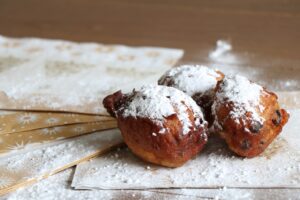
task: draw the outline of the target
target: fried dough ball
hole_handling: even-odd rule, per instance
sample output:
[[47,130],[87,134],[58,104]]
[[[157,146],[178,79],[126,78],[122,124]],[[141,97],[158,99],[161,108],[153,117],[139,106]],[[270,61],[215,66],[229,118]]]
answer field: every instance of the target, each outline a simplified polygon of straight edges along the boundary
[[106,97],[103,102],[105,107],[111,115],[117,118],[118,124],[125,142],[132,152],[141,158],[152,163],[168,167],[177,167],[182,165],[201,151],[207,141],[207,122],[204,120],[202,112],[192,98],[180,91],[174,88],[163,86],[146,86],[137,91],[134,90],[131,94],[122,94],[120,91]]
[[211,108],[213,101],[216,86],[218,81],[222,80],[224,76],[222,72],[209,68],[205,66],[195,65],[185,65],[173,68],[168,71],[159,79],[158,84],[160,85],[164,85],[176,88],[184,92],[193,98],[196,102],[203,110],[205,119],[209,122],[209,128],[212,124],[213,120],[211,113]]
[[281,131],[283,127],[288,121],[289,115],[284,109],[281,109],[278,103],[276,94],[268,91],[259,85],[254,83],[244,77],[236,75],[238,76],[226,77],[218,83],[214,103],[212,107],[212,111],[215,116],[214,126],[219,132],[222,138],[224,138],[230,149],[238,155],[249,158],[254,157],[262,153]]

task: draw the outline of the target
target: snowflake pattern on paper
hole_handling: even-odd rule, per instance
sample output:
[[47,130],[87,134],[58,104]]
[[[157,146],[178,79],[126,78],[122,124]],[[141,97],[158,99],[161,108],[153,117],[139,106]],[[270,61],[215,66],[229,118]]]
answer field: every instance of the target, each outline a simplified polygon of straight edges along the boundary
[[86,129],[82,126],[78,126],[73,129],[75,133],[83,133],[85,130]]
[[17,117],[17,120],[19,124],[23,125],[27,125],[37,121],[38,117],[37,115],[30,113],[25,113]]
[[24,149],[29,142],[27,143],[26,143],[23,141],[19,142],[17,142],[13,145],[9,145],[7,148],[12,151],[20,150]]
[[54,117],[50,117],[46,119],[45,122],[47,125],[51,125],[56,124],[60,122],[60,119]]
[[73,113],[66,113],[65,112],[64,117],[70,118],[74,118],[79,116],[79,114]]
[[53,127],[51,128],[44,128],[41,132],[41,134],[46,135],[54,135],[59,133],[60,131],[61,133],[62,128],[60,127]]

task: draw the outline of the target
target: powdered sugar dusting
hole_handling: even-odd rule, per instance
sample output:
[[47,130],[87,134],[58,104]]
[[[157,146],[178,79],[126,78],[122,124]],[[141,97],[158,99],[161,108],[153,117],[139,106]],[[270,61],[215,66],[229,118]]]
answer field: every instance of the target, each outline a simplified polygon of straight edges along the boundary
[[232,50],[232,47],[230,43],[224,40],[217,40],[216,45],[216,49],[214,51],[210,52],[209,57],[212,59],[216,59],[225,53]]
[[[123,149],[108,154],[88,162],[77,165],[76,172],[71,185],[78,189],[138,189],[161,188],[179,188],[232,187],[258,188],[265,187],[290,187],[299,188],[300,184],[300,158],[299,149],[300,151],[298,132],[300,124],[298,120],[300,116],[300,110],[295,111],[291,111],[291,120],[284,128],[282,133],[261,155],[251,159],[240,158],[229,151],[225,142],[221,139],[217,137],[211,137],[206,147],[195,159],[191,160],[181,167],[173,169],[156,166],[145,162],[133,155],[129,150]],[[276,172],[276,178],[274,178],[274,172]]]
[[[95,159],[78,165],[74,178],[72,170],[67,170],[63,172],[52,176],[29,187],[21,189],[8,195],[3,197],[3,199],[15,200],[32,199],[103,199],[177,199],[184,200],[204,198],[211,199],[251,199],[259,196],[263,199],[277,198],[282,199],[288,197],[292,199],[298,199],[300,192],[299,187],[300,181],[299,176],[300,172],[299,143],[299,137],[298,137],[300,110],[292,110],[290,120],[282,133],[267,150],[274,153],[268,160],[264,155],[251,159],[243,159],[229,154],[225,144],[219,143],[209,142],[206,149],[197,158],[199,161],[191,163],[189,168],[185,165],[177,169],[168,169],[142,162],[131,155],[130,158],[135,158],[133,163],[128,157],[124,160],[123,151],[118,150],[110,154],[111,158],[107,155]],[[118,186],[114,183],[119,183],[122,188],[138,186],[155,187],[164,186],[170,189],[140,190],[95,190],[103,186]],[[174,189],[175,186],[181,184],[189,185],[194,189]],[[73,186],[77,188],[84,188],[92,190],[75,190],[71,188],[70,182],[73,178]],[[124,181],[130,182],[128,178],[132,181],[130,184],[121,182],[124,173],[133,175],[125,177]],[[279,187],[291,187],[294,189],[275,189]],[[161,170],[170,171],[169,176]],[[258,187],[274,187],[276,188],[264,189]],[[256,187],[260,189],[248,189],[251,187]],[[242,186],[246,188],[230,188]],[[274,171],[276,171],[276,178],[274,178]],[[221,189],[214,189],[219,185]],[[173,171],[181,169],[181,172]],[[188,182],[185,177],[189,177]],[[166,181],[169,185],[164,185]],[[100,163],[95,161],[99,159]],[[280,167],[277,163],[281,163]],[[125,154],[130,153],[126,151]]]
[[216,46],[214,50],[209,53],[209,59],[214,62],[221,63],[223,66],[226,62],[226,64],[240,63],[240,60],[232,51],[233,48],[229,41],[223,40],[221,39],[216,41]]
[[270,189],[255,189],[243,188],[245,189],[224,187],[216,189],[166,189],[144,190],[75,190],[70,187],[70,181],[73,176],[73,169],[68,169],[63,172],[48,178],[28,188],[23,188],[19,190],[1,198],[0,199],[11,200],[22,200],[26,199],[35,200],[45,199],[49,200],[56,199],[65,199],[69,200],[74,199],[82,199],[97,200],[101,199],[110,200],[122,199],[143,200],[183,200],[206,199],[216,199],[247,200],[257,198],[258,196],[262,199],[286,199],[287,196],[291,199],[297,199],[300,193],[300,189],[278,189],[274,188]]
[[192,124],[187,111],[189,108],[195,116],[195,122],[196,128],[201,125],[201,119],[203,119],[203,115],[201,110],[193,100],[193,99],[181,91],[174,88],[163,86],[152,85],[148,86],[144,86],[138,91],[134,91],[131,98],[131,101],[123,107],[121,108],[124,118],[129,116],[134,117],[149,118],[156,121],[158,124],[162,124],[166,117],[176,114],[181,122],[183,127],[183,134],[187,134],[191,131]]
[[[201,199],[205,197],[208,199],[239,199],[237,200],[245,199],[249,199],[250,192],[249,189],[242,191],[235,189],[228,188],[216,189],[167,189],[145,190],[75,190],[70,187],[70,181],[73,176],[73,169],[69,169],[43,180],[36,184],[27,188],[23,188],[4,197],[0,199],[11,200],[22,200],[27,199],[34,200],[47,199],[45,200],[63,199],[70,200],[75,199],[84,200],[82,199],[95,200],[112,200],[121,199],[144,200],[186,200]],[[268,192],[265,196],[270,198],[270,194],[277,196],[279,192],[283,197],[287,194],[282,194],[282,190],[275,193],[273,189],[272,192]],[[296,198],[298,193],[294,190],[290,194],[291,196]]]
[[186,93],[191,96],[197,93],[204,93],[213,89],[214,89],[217,83],[217,79],[221,77],[221,75],[214,70],[205,66],[197,65],[182,65],[184,66],[177,67],[172,69],[168,71],[161,77],[159,82],[160,84],[164,84],[163,82],[166,78],[170,78],[172,82],[172,87],[174,87]]
[[44,199],[49,200],[64,199],[68,200],[77,199],[81,200],[85,199],[92,200],[111,200],[120,199],[120,197],[127,199],[153,199],[153,197],[158,196],[158,200],[162,196],[154,192],[148,191],[143,191],[139,192],[130,190],[128,191],[107,191],[95,190],[91,191],[75,190],[70,187],[70,182],[72,178],[74,169],[69,169],[50,177],[47,179],[43,180],[38,183],[31,186],[27,188],[22,188],[4,197],[3,199],[8,200],[25,200],[23,199],[37,200]]
[[0,180],[3,180],[2,176],[9,174],[13,176],[15,181],[7,183],[6,187],[9,188],[17,184],[23,183],[29,180],[42,178],[46,175],[50,175],[57,170],[62,168],[67,165],[78,161],[94,154],[102,150],[105,150],[109,148],[122,142],[122,138],[118,130],[110,130],[99,133],[99,132],[87,135],[82,136],[77,138],[73,138],[58,142],[48,146],[41,148],[36,149],[25,153],[16,155],[6,158],[0,159]]
[[216,99],[214,103],[212,109],[214,113],[219,107],[225,103],[233,102],[233,107],[230,113],[230,117],[234,119],[239,123],[239,119],[243,119],[246,117],[246,113],[251,113],[252,121],[263,123],[265,119],[260,116],[259,112],[263,112],[264,108],[260,103],[260,98],[263,93],[263,88],[259,85],[249,81],[248,79],[242,76],[237,75],[235,76],[229,76],[224,78],[219,90],[216,93]]
[[[183,54],[183,50],[146,47],[131,47],[120,45],[106,45],[94,43],[77,43],[65,41],[30,38],[20,39],[7,38],[0,35],[0,89],[6,94],[10,101],[19,101],[17,105],[11,106],[19,109],[27,106],[31,108],[39,107],[43,106],[47,109],[63,110],[70,106],[76,107],[71,110],[79,112],[88,112],[79,106],[96,103],[97,104],[104,95],[122,87],[127,84],[136,84],[135,87],[142,86],[136,82],[140,82],[142,76],[144,83],[154,83],[160,75],[161,71],[169,69]],[[22,100],[26,101],[21,105],[18,104]],[[0,101],[1,106],[7,108],[7,105],[2,106]]]

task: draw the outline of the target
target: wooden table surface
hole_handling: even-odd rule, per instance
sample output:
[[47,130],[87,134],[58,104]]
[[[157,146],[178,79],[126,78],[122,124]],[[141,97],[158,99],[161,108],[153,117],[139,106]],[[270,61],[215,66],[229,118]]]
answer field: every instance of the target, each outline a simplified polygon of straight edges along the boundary
[[[105,1],[93,0],[50,0],[46,1],[36,0],[0,0],[0,34],[15,37],[37,37],[108,43],[134,45],[161,46],[179,48],[183,48],[186,53],[181,63],[202,63],[209,64],[208,54],[215,46],[216,40],[221,39],[229,41],[233,47],[233,53],[241,57],[243,62],[238,63],[242,67],[259,71],[258,79],[265,80],[272,87],[281,90],[300,90],[300,0],[246,0],[242,1],[238,0],[215,1],[209,0],[167,0],[163,1],[143,0],[109,0]],[[279,84],[279,80],[288,81],[287,84]],[[222,62],[212,64],[222,65]]]
[[147,0],[113,0],[109,1],[89,0],[51,0],[47,1],[33,0],[14,1],[10,0],[0,0],[0,32],[5,35],[12,36],[34,36],[48,38],[55,38],[79,41],[96,41],[106,43],[121,43],[131,45],[150,45],[183,48],[187,51],[186,60],[201,61],[198,52],[214,45],[215,41],[220,38],[231,40],[236,51],[249,51],[268,57],[280,57],[286,59],[294,59],[299,60],[300,44],[300,1],[296,0],[246,0],[242,2],[238,0],[230,0],[217,2],[209,0],[177,0],[159,1]]
[[[182,62],[209,63],[206,56],[215,46],[217,39],[224,39],[230,41],[233,47],[233,52],[243,58],[243,62],[238,64],[245,67],[258,69],[259,73],[256,80],[266,80],[274,88],[280,90],[300,90],[300,0],[246,0],[242,1],[238,0],[215,1],[207,0],[167,0],[163,1],[143,0],[112,0],[108,1],[90,0],[51,0],[47,1],[33,0],[22,0],[18,1],[8,0],[0,0],[0,34],[18,37],[31,36],[72,40],[77,41],[94,41],[104,43],[114,43],[132,45],[164,46],[168,47],[183,48],[186,53]],[[276,83],[278,79],[290,81],[288,84]],[[222,65],[220,62],[215,64]]]

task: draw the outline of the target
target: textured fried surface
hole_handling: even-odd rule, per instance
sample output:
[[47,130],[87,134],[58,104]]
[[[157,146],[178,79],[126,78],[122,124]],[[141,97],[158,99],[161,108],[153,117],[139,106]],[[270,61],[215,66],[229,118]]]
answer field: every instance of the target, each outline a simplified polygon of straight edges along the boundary
[[[118,124],[124,139],[129,148],[137,155],[143,159],[152,163],[153,163],[169,167],[177,167],[182,165],[202,150],[207,141],[203,133],[206,129],[200,126],[197,131],[191,131],[189,134],[183,135],[181,133],[182,126],[176,115],[172,115],[167,118],[164,127],[166,128],[166,132],[162,134],[155,134],[161,129],[160,125],[156,124],[152,121],[148,119],[136,118],[118,118]],[[191,110],[190,112],[191,114],[191,118],[193,118]]]
[[[163,124],[157,123],[157,121],[148,118],[136,117],[130,117],[132,116],[125,117],[122,115],[124,110],[119,108],[130,100],[127,96],[119,93],[115,93],[108,96],[103,102],[109,113],[117,118],[118,124],[125,142],[134,154],[149,162],[168,167],[178,167],[182,165],[202,150],[207,141],[207,123],[198,127],[195,123],[196,119],[192,110],[188,106],[185,112],[187,112],[192,128],[187,134],[183,134],[183,127],[178,115],[179,110],[175,107],[176,113],[165,118]],[[204,118],[200,120],[204,123]]]
[[[215,110],[216,119],[220,127],[218,127],[221,137],[225,139],[230,149],[237,154],[244,157],[254,157],[258,155],[263,152],[282,130],[283,126],[288,122],[289,114],[283,109],[281,109],[278,103],[276,94],[263,89],[263,95],[260,96],[260,103],[265,109],[261,113],[258,108],[255,108],[261,117],[265,119],[263,123],[251,121],[251,117],[252,113],[248,112],[246,114],[246,121],[241,117],[237,120],[230,117],[230,113],[235,105],[233,102],[226,102],[222,105],[217,106],[218,110]],[[217,90],[221,89],[220,88],[220,84],[218,84]]]

